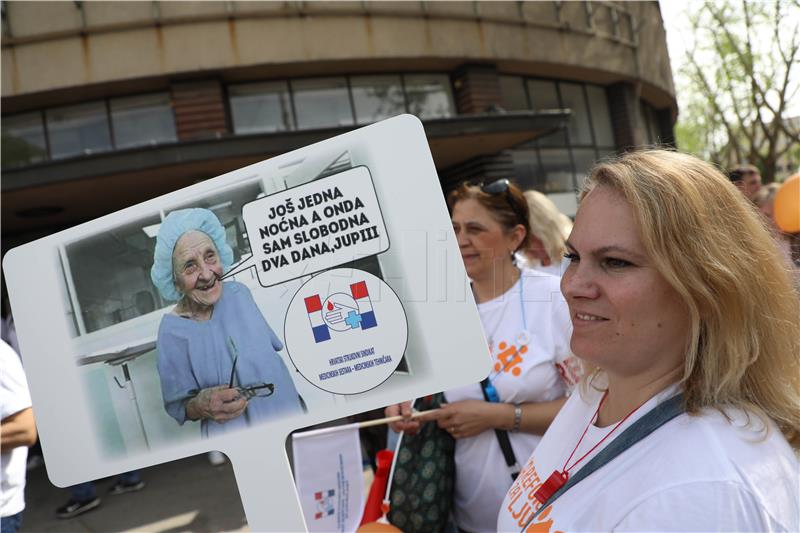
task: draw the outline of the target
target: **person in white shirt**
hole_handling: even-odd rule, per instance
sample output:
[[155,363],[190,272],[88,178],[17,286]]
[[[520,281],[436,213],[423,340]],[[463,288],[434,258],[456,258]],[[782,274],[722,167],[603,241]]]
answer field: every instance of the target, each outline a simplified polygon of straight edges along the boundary
[[[448,199],[453,225],[467,274],[472,281],[472,288],[493,362],[488,384],[498,393],[494,401],[486,402],[480,383],[445,391],[447,403],[435,418],[440,426],[455,438],[455,493],[453,503],[455,524],[462,531],[481,532],[494,530],[497,511],[513,479],[494,429],[506,430],[516,462],[520,464],[527,458],[564,401],[567,388],[577,381],[579,368],[568,347],[570,325],[566,305],[559,293],[557,277],[518,268],[514,263],[514,254],[525,246],[529,238],[527,205],[521,191],[507,180],[500,180],[481,187],[463,184],[449,194]],[[410,413],[410,405],[387,407],[387,416]],[[419,426],[417,421],[395,423],[393,429],[413,431]]]
[[[560,283],[573,320],[572,351],[583,360],[587,377],[558,414],[506,496],[498,515],[497,529],[504,532],[617,531],[800,531],[800,466],[794,451],[800,443],[800,299],[755,209],[713,166],[689,155],[659,150],[633,152],[594,167],[586,183],[568,245],[570,262]],[[672,418],[646,432],[638,426],[673,408]],[[634,442],[632,431],[643,437]]]
[[26,474],[26,463],[28,448],[36,442],[37,433],[26,379],[19,356],[6,342],[0,340],[0,438],[1,442],[0,465],[0,528],[3,533],[14,533],[19,529],[25,504],[24,493]]
[[530,233],[527,243],[518,254],[523,266],[538,272],[544,272],[560,277],[566,265],[564,258],[566,251],[565,242],[572,228],[572,222],[567,216],[560,212],[556,205],[546,195],[534,190],[528,190],[523,194],[528,205]]

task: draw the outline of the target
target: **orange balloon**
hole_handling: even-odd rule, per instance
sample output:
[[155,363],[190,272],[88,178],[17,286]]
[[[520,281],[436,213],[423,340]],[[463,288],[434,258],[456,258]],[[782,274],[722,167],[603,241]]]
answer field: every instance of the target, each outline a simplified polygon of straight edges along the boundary
[[780,229],[785,232],[793,234],[800,233],[800,174],[795,174],[784,182],[778,190],[775,197],[774,208],[774,215],[775,221]]

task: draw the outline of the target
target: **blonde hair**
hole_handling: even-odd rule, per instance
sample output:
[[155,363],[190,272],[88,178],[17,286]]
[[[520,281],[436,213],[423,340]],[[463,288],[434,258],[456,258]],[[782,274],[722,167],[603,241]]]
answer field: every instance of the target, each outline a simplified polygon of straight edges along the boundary
[[608,187],[622,194],[632,207],[641,239],[649,256],[660,273],[679,294],[687,306],[691,320],[690,338],[687,346],[682,381],[687,412],[694,413],[705,407],[736,407],[774,421],[794,447],[800,447],[800,299],[765,225],[752,205],[724,175],[711,165],[689,155],[663,150],[647,150],[628,154],[593,167],[581,194],[581,200],[596,186]]
[[545,195],[535,190],[529,190],[523,193],[529,209],[529,221],[531,234],[541,241],[550,260],[556,264],[560,263],[566,250],[565,242],[572,228],[572,221],[558,209],[554,203]]

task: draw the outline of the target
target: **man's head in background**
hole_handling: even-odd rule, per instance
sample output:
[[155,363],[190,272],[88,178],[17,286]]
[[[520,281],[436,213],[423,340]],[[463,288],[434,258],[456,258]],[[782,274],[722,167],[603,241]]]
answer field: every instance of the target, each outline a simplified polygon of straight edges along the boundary
[[748,199],[752,201],[754,200],[761,187],[761,177],[760,172],[757,167],[747,164],[743,164],[735,167],[728,174],[730,181],[735,184]]

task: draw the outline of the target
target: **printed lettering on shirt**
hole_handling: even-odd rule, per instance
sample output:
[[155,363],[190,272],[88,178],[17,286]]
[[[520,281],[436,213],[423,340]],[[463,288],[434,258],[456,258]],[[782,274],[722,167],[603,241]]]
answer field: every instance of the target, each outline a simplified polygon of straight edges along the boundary
[[[541,480],[531,458],[522,470],[518,478],[512,486],[509,492],[509,499],[506,510],[515,521],[520,528],[525,528],[525,533],[563,533],[557,530],[551,530],[553,523],[553,519],[548,517],[553,507],[549,507],[528,524],[531,516],[540,508],[541,504],[534,498],[534,494],[542,484]],[[525,494],[526,498],[521,498],[521,494]]]
[[[552,506],[546,509],[529,524],[524,533],[563,533],[561,530],[554,530],[551,532],[551,528],[553,525],[553,519],[548,517],[552,509]],[[525,525],[522,523],[521,527]]]

